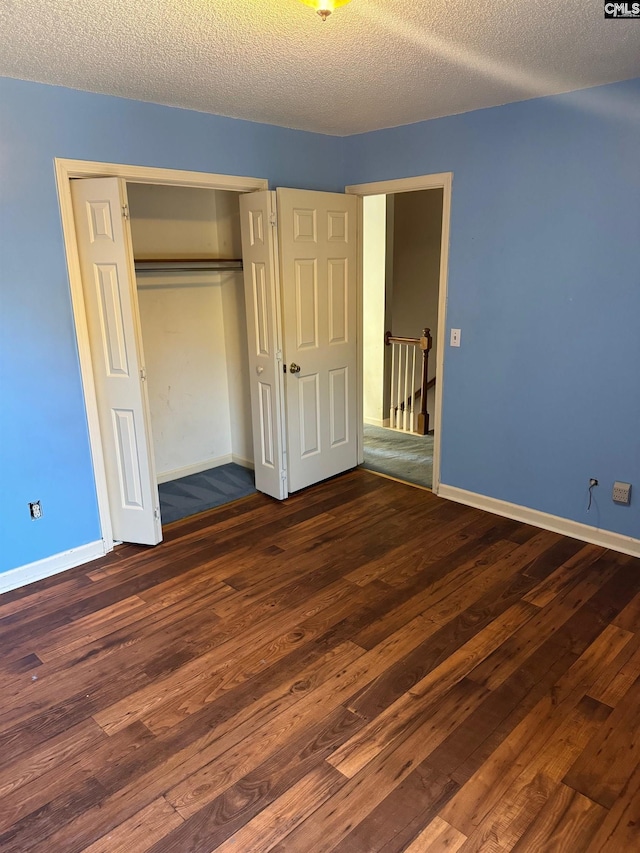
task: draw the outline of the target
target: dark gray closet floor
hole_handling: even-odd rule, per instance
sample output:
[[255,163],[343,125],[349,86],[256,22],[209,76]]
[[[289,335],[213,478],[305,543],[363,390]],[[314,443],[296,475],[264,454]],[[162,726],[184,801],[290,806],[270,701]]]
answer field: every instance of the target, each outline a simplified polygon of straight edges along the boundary
[[246,496],[255,492],[254,472],[235,463],[229,463],[224,465],[168,482],[159,485],[161,520],[164,525]]

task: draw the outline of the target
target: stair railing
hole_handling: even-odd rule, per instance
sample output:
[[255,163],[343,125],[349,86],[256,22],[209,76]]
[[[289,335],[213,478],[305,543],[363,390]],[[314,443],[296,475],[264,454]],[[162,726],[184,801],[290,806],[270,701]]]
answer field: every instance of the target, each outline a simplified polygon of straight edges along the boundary
[[[420,338],[414,338],[394,336],[389,332],[385,332],[385,345],[392,347],[391,360],[391,386],[389,424],[391,428],[407,432],[414,432],[425,436],[429,431],[429,415],[427,409],[427,389],[430,384],[428,378],[428,363],[429,353],[432,347],[432,337],[429,329],[425,327]],[[419,396],[421,409],[416,414],[415,401]],[[421,366],[421,374],[419,390],[417,390],[417,377]],[[423,352],[420,366],[419,351]]]

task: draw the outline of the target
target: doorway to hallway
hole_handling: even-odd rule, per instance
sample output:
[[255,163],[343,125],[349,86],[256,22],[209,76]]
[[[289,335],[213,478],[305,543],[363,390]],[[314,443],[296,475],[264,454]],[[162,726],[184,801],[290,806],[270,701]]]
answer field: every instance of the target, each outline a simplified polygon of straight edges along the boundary
[[433,434],[422,436],[411,433],[403,433],[383,427],[379,427],[364,423],[364,458],[363,467],[374,472],[384,474],[398,480],[429,488],[433,486],[433,454],[434,438]]
[[438,346],[444,187],[366,196],[363,201],[363,465],[368,469],[428,488],[433,487],[433,463],[435,438],[436,354]]

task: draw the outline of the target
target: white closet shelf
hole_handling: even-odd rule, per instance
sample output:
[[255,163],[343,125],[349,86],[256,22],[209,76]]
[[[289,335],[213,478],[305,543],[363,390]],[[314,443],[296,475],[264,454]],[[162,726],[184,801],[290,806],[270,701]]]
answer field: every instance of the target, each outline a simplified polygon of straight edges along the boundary
[[242,271],[243,267],[242,259],[223,259],[217,258],[187,259],[143,259],[139,258],[134,261],[136,273],[184,272],[203,271],[211,272]]

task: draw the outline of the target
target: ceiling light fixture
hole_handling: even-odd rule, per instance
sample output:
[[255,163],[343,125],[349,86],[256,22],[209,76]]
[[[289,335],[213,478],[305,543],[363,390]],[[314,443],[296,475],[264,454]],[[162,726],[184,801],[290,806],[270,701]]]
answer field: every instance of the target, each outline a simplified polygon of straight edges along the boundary
[[324,22],[334,9],[347,4],[351,0],[300,0],[305,4],[315,9]]

